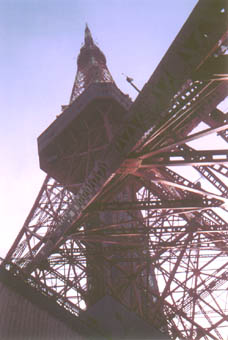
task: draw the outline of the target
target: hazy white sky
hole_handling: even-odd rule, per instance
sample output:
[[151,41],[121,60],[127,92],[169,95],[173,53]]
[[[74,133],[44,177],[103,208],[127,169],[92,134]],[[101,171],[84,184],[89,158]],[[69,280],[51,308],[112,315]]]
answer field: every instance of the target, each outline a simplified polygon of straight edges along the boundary
[[133,78],[140,89],[148,79],[184,23],[197,2],[196,0],[98,0],[0,0],[0,35],[1,41],[0,54],[1,58],[0,69],[0,100],[1,104],[0,125],[1,130],[0,151],[1,156],[0,181],[1,194],[0,199],[1,225],[0,256],[4,257],[20,229],[32,206],[45,175],[39,168],[36,138],[55,118],[60,111],[61,105],[68,103],[76,71],[76,58],[83,41],[85,23],[88,23],[95,41],[105,54],[107,58],[108,66],[119,88],[124,92],[135,98],[136,94],[121,74],[122,72]]

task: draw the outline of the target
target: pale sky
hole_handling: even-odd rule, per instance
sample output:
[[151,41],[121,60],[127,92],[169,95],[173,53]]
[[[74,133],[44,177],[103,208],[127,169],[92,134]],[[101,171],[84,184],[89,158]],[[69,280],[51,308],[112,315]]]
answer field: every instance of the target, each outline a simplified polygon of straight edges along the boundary
[[68,104],[76,71],[76,58],[83,41],[85,24],[87,21],[95,41],[106,56],[109,69],[118,87],[134,99],[137,94],[126,81],[122,75],[124,73],[133,78],[136,85],[141,89],[149,78],[196,4],[196,0],[89,0],[0,0],[0,36],[1,40],[0,55],[0,100],[1,104],[0,125],[1,130],[0,152],[1,156],[0,181],[1,192],[0,199],[1,225],[0,256],[4,257],[22,226],[35,200],[45,175],[39,168],[37,145],[37,138],[55,118],[59,112],[62,104]]

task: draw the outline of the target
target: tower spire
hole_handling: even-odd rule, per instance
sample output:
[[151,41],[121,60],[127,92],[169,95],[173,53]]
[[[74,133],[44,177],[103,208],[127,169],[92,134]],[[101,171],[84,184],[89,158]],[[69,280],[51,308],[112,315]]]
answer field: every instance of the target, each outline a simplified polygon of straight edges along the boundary
[[113,79],[110,73],[106,64],[106,60],[105,56],[101,50],[96,45],[93,40],[91,32],[87,24],[86,23],[84,40],[84,44],[80,50],[77,60],[77,71],[70,99],[71,104],[91,83],[104,82],[110,82],[114,83]]
[[87,22],[86,24],[85,31],[84,42],[85,40],[85,45],[93,45],[94,43],[91,32],[89,28]]

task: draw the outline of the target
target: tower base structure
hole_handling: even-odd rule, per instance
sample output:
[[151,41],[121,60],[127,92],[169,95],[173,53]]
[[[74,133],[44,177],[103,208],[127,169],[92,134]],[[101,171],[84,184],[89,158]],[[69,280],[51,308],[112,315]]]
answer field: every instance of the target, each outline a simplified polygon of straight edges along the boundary
[[81,315],[81,318],[92,324],[96,324],[98,328],[108,339],[117,340],[158,340],[171,340],[171,338],[167,335],[154,328],[154,327],[142,319],[133,312],[124,307],[123,305],[114,298],[108,295],[106,295],[95,304],[87,309],[88,310]]
[[29,285],[21,278],[15,276],[3,267],[0,267],[0,292],[1,312],[5,316],[0,319],[0,329],[1,339],[20,340],[24,340],[28,339],[33,340],[47,340],[51,339],[82,340],[144,340],[170,340],[170,338],[160,332],[143,320],[133,312],[128,310],[114,298],[108,295],[104,297],[77,317],[68,312],[57,304],[54,296],[45,296]]

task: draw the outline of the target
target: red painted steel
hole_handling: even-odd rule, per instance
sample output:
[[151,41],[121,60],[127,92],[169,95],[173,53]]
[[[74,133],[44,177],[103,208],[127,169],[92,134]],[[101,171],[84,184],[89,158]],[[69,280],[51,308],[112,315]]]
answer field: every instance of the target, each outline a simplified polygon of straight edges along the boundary
[[[227,330],[228,273],[227,244],[228,238],[227,185],[228,169],[225,156],[216,163],[219,151],[199,151],[188,146],[189,140],[200,141],[201,137],[209,133],[216,139],[218,133],[227,142],[227,115],[215,108],[227,96],[227,85],[222,66],[213,60],[224,53],[228,37],[228,24],[226,19],[227,1],[200,0],[189,18],[150,79],[126,113],[123,123],[113,133],[103,154],[98,155],[84,177],[68,186],[63,176],[59,183],[48,176],[35,204],[19,235],[4,261],[4,265],[13,271],[18,266],[38,289],[53,292],[58,303],[70,311],[74,305],[79,311],[95,303],[104,295],[109,294],[159,329],[169,334],[172,339],[210,339],[223,340]],[[94,45],[91,34],[86,27],[85,42],[78,60],[78,69],[67,113],[90,92],[94,81],[114,84],[108,71],[103,53]],[[165,155],[170,162],[170,156],[183,157],[183,163],[188,162],[184,175],[177,169],[166,167],[164,163]],[[201,121],[209,124],[209,129],[187,136]],[[49,145],[48,135],[44,135],[40,140],[41,150]],[[200,177],[195,183],[192,175],[198,172]],[[78,171],[85,172],[83,165],[78,164]],[[211,63],[214,67],[211,75],[208,68]],[[59,139],[59,149],[66,137]],[[95,149],[92,143],[85,152]],[[104,119],[101,127],[108,128]],[[202,157],[206,158],[205,164],[201,163]],[[62,117],[71,116],[64,112]],[[81,142],[86,145],[86,138]]]

